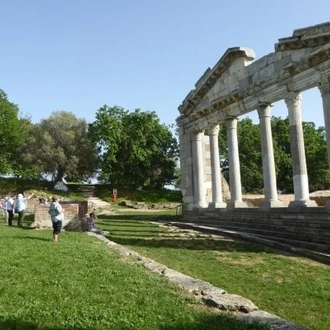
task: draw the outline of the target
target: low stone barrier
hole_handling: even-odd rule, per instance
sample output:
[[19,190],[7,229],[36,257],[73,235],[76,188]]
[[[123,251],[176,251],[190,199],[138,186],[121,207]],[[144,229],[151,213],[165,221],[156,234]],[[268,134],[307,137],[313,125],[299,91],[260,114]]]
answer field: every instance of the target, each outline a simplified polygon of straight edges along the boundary
[[[74,201],[66,201],[61,203],[64,210],[64,215],[63,226],[64,228],[71,223],[85,218],[87,213],[90,211],[87,201],[80,202]],[[46,204],[39,204],[34,205],[34,220],[30,227],[33,228],[43,228],[52,227],[50,216],[48,212],[50,206]]]

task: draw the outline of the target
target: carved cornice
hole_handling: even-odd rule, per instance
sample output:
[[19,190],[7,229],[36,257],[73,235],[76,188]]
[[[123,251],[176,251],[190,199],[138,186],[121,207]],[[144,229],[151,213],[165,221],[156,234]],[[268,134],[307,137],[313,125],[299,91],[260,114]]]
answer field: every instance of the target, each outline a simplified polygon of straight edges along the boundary
[[190,118],[195,120],[196,119],[197,119],[207,116],[210,112],[211,111],[207,108],[205,108],[200,110],[199,110],[191,114]]
[[213,107],[216,109],[221,109],[227,106],[232,103],[236,102],[242,99],[242,97],[238,90],[232,93],[219,98],[214,100],[212,103],[212,107]]
[[326,23],[295,30],[292,36],[285,38],[281,38],[275,46],[275,50],[276,52],[280,51],[293,50],[310,47],[315,47],[320,46],[326,44],[330,42],[330,23],[326,21]]
[[[190,91],[180,106],[180,116],[177,120],[177,124],[184,127],[189,131],[200,129],[208,130],[209,125],[225,122],[229,117],[242,115],[257,109],[259,104],[263,102],[271,104],[284,99],[289,108],[300,106],[301,98],[300,91],[318,87],[323,95],[327,95],[329,91],[330,61],[330,22],[316,26],[295,30],[292,37],[283,39],[283,45],[299,41],[301,48],[294,46],[291,52],[285,46],[283,52],[271,53],[252,63],[246,63],[253,58],[244,49],[238,48],[229,49],[221,58],[213,68],[206,71],[195,85],[196,89]],[[301,42],[310,42],[309,47]],[[329,39],[329,43],[323,44]],[[288,94],[288,91],[296,91]]]
[[201,101],[209,90],[213,87],[215,83],[221,76],[231,65],[236,59],[240,58],[245,59],[251,61],[255,58],[255,54],[251,49],[242,47],[234,47],[228,49],[225,53],[211,70],[208,68],[197,82],[195,85],[196,89],[190,91],[182,103],[179,107],[180,114],[187,115],[192,112],[196,104]]

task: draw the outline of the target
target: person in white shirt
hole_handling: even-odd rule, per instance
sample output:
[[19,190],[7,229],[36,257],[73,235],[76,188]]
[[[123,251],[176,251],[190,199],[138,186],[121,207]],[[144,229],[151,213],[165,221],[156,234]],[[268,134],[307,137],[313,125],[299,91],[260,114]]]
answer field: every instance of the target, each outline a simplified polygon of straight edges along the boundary
[[5,218],[5,223],[8,224],[8,213],[6,207],[7,207],[6,205],[9,198],[10,197],[5,197],[5,199],[2,204],[3,214]]
[[22,227],[23,222],[25,214],[26,202],[29,199],[35,194],[32,193],[29,197],[25,198],[21,193],[17,195],[17,198],[15,202],[15,212],[18,213],[18,227]]
[[7,214],[6,222],[7,222],[9,226],[12,226],[13,219],[14,213],[14,196],[10,196],[12,197],[6,197],[6,199],[3,205],[3,208]]

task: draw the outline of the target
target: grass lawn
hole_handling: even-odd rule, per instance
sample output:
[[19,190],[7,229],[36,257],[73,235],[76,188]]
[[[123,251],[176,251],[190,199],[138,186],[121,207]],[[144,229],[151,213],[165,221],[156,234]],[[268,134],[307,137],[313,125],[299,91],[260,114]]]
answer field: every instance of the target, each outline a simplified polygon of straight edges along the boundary
[[[7,226],[0,223],[0,330],[158,330],[266,330],[265,326],[254,324],[250,325],[240,322],[228,315],[216,313],[208,310],[193,298],[165,279],[149,272],[139,265],[125,263],[118,254],[96,238],[81,233],[61,232],[59,243],[52,243],[52,230],[33,230]],[[133,243],[141,239],[140,244],[129,244],[136,248],[153,251],[157,247],[143,243],[146,234],[157,239],[157,227],[134,221],[127,222],[104,218],[101,225],[110,228],[117,240],[124,239]],[[160,260],[167,250],[166,245],[162,244],[158,250]],[[32,217],[27,215],[26,222],[32,222]],[[180,251],[184,251],[181,246]]]
[[258,246],[244,242],[233,241],[231,239],[193,233],[186,231],[190,236],[182,236],[182,230],[175,232],[169,227],[160,227],[149,222],[166,218],[175,220],[174,211],[170,211],[166,213],[149,213],[134,212],[119,214],[111,216],[100,215],[98,225],[102,228],[111,232],[111,240],[138,252],[142,255],[153,259],[187,275],[204,280],[233,294],[237,294],[252,300],[261,310],[267,311],[302,326],[317,330],[330,330],[330,278],[329,273],[330,267],[299,257],[293,257]]

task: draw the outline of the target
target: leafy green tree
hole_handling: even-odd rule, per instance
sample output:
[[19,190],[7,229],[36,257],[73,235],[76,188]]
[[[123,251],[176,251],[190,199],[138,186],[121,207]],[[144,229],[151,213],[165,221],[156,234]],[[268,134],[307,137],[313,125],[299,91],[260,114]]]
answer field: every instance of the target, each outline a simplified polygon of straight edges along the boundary
[[19,109],[17,105],[9,101],[7,96],[5,92],[0,89],[0,151],[0,174],[12,174],[18,167],[20,163],[20,155],[16,151],[18,147],[22,142],[25,138],[25,134],[27,130],[30,125],[30,121],[27,119],[19,119]]
[[96,145],[88,137],[88,125],[85,119],[77,118],[73,113],[65,111],[57,111],[52,113],[49,118],[41,120],[41,122],[32,126],[30,130],[27,138],[21,148],[23,156],[24,165],[30,168],[33,173],[37,176],[47,175],[51,177],[53,181],[59,181],[64,177],[70,181],[85,181],[91,178],[96,172],[98,167],[97,158],[99,150]]
[[[261,147],[259,126],[253,123],[250,118],[246,118],[238,122],[237,131],[239,146],[239,152],[241,176],[242,187],[244,192],[260,192],[263,188],[262,164]],[[220,159],[222,174],[229,184],[229,165],[228,158],[227,135],[226,126],[222,125],[220,130],[219,141]]]
[[[260,131],[259,125],[254,124],[252,120],[247,118],[239,122],[238,129],[239,153],[240,161],[241,177],[243,192],[247,192],[260,193],[263,187],[262,161]],[[244,150],[246,152],[241,152]]]
[[325,132],[325,127],[316,128],[314,122],[304,122],[303,125],[305,145],[306,162],[307,162],[309,181],[309,187],[310,191],[324,190],[329,189],[330,185],[330,173],[328,165],[327,150]]
[[164,185],[173,183],[177,175],[175,158],[178,154],[178,147],[176,139],[171,132],[170,127],[160,124],[159,120],[155,112],[142,112],[139,108],[130,113],[126,110],[118,106],[110,107],[105,105],[96,112],[96,121],[90,125],[90,136],[92,140],[98,143],[102,150],[100,161],[101,172],[99,178],[101,182],[109,182],[114,185],[122,185],[134,187],[147,187],[162,188]]
[[[327,157],[327,152],[324,127],[316,128],[314,122],[303,122],[303,129],[305,149],[306,161],[309,180],[309,190],[312,191],[328,189],[330,186],[330,181]],[[276,168],[278,189],[283,192],[288,193],[292,193],[293,191],[292,162],[290,140],[290,130],[288,118],[284,119],[272,117],[272,126],[274,149]]]
[[277,182],[277,186],[278,190],[284,193],[293,193],[293,180],[292,163],[291,154],[290,133],[289,122],[288,118],[284,119],[277,117],[272,117],[271,120],[274,153],[276,176]]

